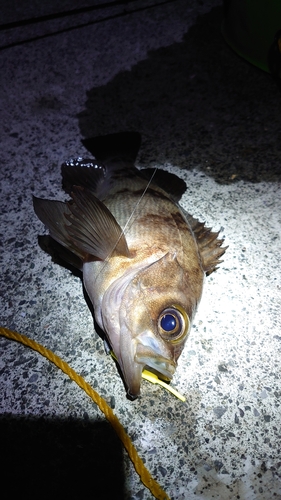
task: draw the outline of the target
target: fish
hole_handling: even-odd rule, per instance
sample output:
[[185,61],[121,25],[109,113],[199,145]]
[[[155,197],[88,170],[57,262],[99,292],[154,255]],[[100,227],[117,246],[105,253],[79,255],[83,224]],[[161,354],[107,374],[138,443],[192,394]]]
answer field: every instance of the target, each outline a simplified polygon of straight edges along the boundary
[[205,277],[216,270],[227,247],[222,247],[224,239],[191,215],[180,206],[179,202],[187,187],[185,181],[176,175],[163,169],[137,168],[135,164],[141,144],[141,135],[137,132],[121,132],[81,140],[91,157],[72,158],[64,163],[61,168],[63,188],[69,197],[65,202],[33,197],[33,205],[36,214],[48,229],[50,237],[60,247],[62,258],[82,271],[84,287],[93,307],[95,322],[104,334],[106,344],[117,360],[128,398],[133,400],[140,395],[142,374],[144,368],[152,371],[165,381],[170,381],[174,375],[179,358],[186,343],[202,293]]

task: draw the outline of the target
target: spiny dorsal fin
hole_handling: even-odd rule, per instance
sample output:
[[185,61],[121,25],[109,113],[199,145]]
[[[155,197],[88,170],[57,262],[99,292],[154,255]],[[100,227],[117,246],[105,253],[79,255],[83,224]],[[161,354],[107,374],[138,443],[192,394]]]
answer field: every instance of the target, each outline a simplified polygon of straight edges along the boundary
[[206,227],[205,224],[196,219],[186,212],[185,213],[186,218],[191,228],[196,239],[202,263],[202,266],[207,276],[217,269],[218,265],[223,261],[219,259],[225,252],[228,247],[221,247],[225,239],[218,239],[219,232],[212,232],[211,228]]

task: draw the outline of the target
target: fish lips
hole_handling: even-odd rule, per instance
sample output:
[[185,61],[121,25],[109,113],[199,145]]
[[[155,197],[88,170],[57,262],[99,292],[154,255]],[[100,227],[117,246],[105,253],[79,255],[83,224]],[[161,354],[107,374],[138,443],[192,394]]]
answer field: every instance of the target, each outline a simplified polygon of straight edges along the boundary
[[176,363],[172,360],[167,358],[168,352],[163,346],[152,334],[148,333],[144,333],[137,338],[138,339],[134,360],[138,363],[153,369],[161,376],[170,381],[176,370]]
[[170,381],[175,373],[176,365],[162,356],[158,356],[154,358],[150,353],[140,353],[138,352],[135,356],[135,361],[140,364],[141,364],[145,367],[150,368],[162,379],[166,381]]
[[125,377],[128,389],[128,395],[131,399],[135,399],[139,394],[140,390],[141,378],[143,369],[146,367],[159,376],[162,380],[170,381],[175,373],[176,367],[176,362],[170,357],[168,349],[150,332],[144,332],[136,337],[132,342],[133,346],[132,346],[130,367],[127,365],[125,369],[126,376]]

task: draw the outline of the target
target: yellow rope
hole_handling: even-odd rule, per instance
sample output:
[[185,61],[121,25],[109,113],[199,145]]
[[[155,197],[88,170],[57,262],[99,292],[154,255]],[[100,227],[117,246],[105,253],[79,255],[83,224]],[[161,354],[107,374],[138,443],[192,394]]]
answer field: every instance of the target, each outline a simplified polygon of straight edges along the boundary
[[161,500],[170,500],[167,494],[162,489],[156,480],[154,480],[145,466],[138,454],[137,451],[119,420],[103,398],[78,374],[64,361],[50,350],[33,340],[23,335],[0,326],[0,334],[8,338],[19,342],[29,347],[38,352],[52,362],[73,380],[79,386],[87,393],[98,406],[112,426],[125,447],[137,473],[138,473],[142,482],[151,492],[156,499]]

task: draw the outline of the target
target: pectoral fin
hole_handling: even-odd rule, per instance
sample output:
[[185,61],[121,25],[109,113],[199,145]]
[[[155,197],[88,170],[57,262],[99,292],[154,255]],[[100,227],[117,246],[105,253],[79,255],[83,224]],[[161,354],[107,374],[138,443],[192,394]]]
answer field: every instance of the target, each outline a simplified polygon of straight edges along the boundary
[[67,230],[65,214],[70,213],[66,203],[53,200],[49,200],[38,198],[33,195],[33,202],[34,210],[36,214],[43,224],[49,229],[50,235],[53,239],[75,254],[82,260],[85,258],[86,254],[71,241]]
[[129,252],[125,236],[117,221],[107,207],[99,199],[94,196],[92,192],[77,186],[73,188],[72,199],[67,205],[71,213],[66,213],[65,217],[71,223],[67,227],[67,231],[71,239],[81,250],[102,260],[104,260],[112,253],[129,257]]
[[73,187],[72,200],[66,203],[49,200],[45,200],[34,197],[34,206],[35,212],[39,218],[48,228],[53,239],[54,239],[77,255],[82,260],[90,256],[100,260],[104,260],[112,253],[129,257],[129,252],[126,240],[121,228],[114,217],[104,204],[94,196],[92,192],[80,187]]

